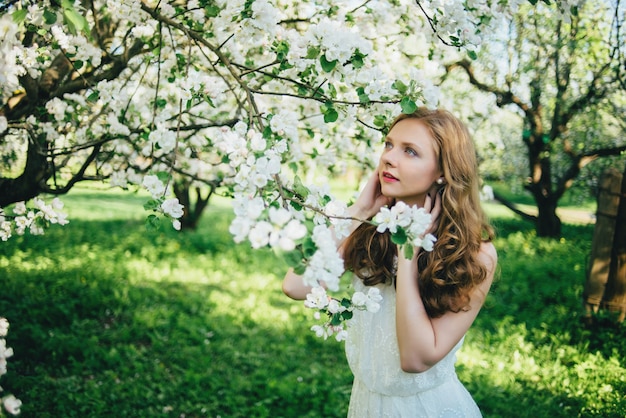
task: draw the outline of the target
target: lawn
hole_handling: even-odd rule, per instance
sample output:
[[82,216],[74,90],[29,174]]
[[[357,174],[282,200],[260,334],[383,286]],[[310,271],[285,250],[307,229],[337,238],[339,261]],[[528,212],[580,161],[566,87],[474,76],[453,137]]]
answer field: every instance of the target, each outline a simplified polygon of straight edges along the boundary
[[[352,378],[343,353],[343,343],[317,339],[309,329],[314,322],[311,313],[298,302],[287,299],[279,289],[286,265],[272,253],[234,244],[227,230],[231,216],[227,200],[213,200],[197,231],[180,233],[167,228],[151,232],[144,228],[143,197],[80,188],[65,198],[71,221],[68,226],[51,228],[43,237],[21,236],[0,244],[0,314],[12,323],[6,343],[16,351],[0,384],[23,401],[21,417],[345,417]],[[458,374],[487,417],[626,417],[626,327],[604,318],[593,332],[584,328],[579,321],[582,291],[593,226],[566,224],[560,242],[535,238],[531,224],[513,219],[494,205],[487,205],[498,229],[499,276],[477,321],[469,333],[458,360]]]

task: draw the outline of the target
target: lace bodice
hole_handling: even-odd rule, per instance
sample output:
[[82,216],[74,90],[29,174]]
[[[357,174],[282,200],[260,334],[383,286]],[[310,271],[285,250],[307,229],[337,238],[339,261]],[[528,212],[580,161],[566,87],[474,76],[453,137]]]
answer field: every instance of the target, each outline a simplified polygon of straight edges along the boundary
[[[454,364],[456,360],[456,352],[462,345],[463,339],[452,349],[450,353],[434,366],[425,372],[417,374],[403,372],[400,366],[399,352],[396,333],[395,318],[396,295],[393,285],[378,284],[383,299],[379,312],[374,313],[363,311],[355,311],[348,328],[348,335],[345,347],[347,359],[353,373],[370,391],[375,392],[388,396],[410,396],[437,387],[455,375]],[[361,280],[356,277],[353,280],[355,291],[367,291]]]

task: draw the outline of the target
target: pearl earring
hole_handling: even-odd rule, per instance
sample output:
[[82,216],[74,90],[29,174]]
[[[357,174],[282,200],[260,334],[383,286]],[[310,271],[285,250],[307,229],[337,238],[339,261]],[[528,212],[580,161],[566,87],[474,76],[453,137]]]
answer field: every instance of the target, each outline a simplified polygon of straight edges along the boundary
[[443,178],[439,178],[436,180],[437,184],[442,185],[444,181]]

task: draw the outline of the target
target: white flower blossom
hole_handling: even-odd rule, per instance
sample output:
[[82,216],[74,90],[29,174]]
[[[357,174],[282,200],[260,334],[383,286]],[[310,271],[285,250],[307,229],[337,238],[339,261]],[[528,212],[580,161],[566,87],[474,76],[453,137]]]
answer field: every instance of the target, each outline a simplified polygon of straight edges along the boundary
[[304,301],[304,305],[309,308],[319,309],[323,309],[327,307],[329,303],[329,298],[327,294],[325,289],[321,286],[314,286],[311,290],[306,296],[306,300]]
[[22,202],[17,202],[14,207],[13,212],[18,215],[24,215],[27,211],[26,205],[24,201],[20,201]]
[[240,243],[247,238],[253,223],[250,219],[243,217],[236,217],[231,223],[229,227],[229,231],[233,236],[233,238],[236,243]]
[[339,342],[344,341],[347,339],[348,333],[342,326],[337,326],[332,328],[335,332],[335,340]]
[[273,230],[273,227],[271,223],[265,221],[261,221],[256,224],[249,232],[248,238],[253,248],[258,249],[269,245],[270,235]]
[[436,239],[433,235],[426,233],[432,221],[432,216],[423,208],[419,208],[416,206],[410,207],[403,202],[398,202],[391,208],[384,207],[374,216],[373,221],[378,224],[377,231],[381,233],[388,230],[393,234],[397,232],[399,227],[404,228],[409,238],[410,243],[415,247],[420,247],[427,251],[432,251],[433,245]]
[[322,338],[327,339],[329,335],[328,332],[328,328],[321,325],[313,325],[311,328],[312,331],[315,332],[316,336]]
[[386,229],[393,233],[397,232],[397,219],[388,207],[382,207],[378,213],[374,216],[373,221],[378,225],[376,230],[380,233],[384,232]]
[[165,193],[165,186],[161,180],[155,175],[146,175],[143,180],[142,185],[151,194],[153,198],[157,198],[161,196]]
[[331,299],[329,303],[328,302],[327,310],[332,314],[340,313],[345,311],[346,307],[342,305],[341,305],[339,301],[335,299]]
[[306,235],[307,231],[306,226],[296,219],[293,219],[288,222],[283,231],[285,236],[286,237],[292,240],[298,240],[302,238]]
[[14,354],[12,348],[6,346],[6,340],[2,339],[0,339],[0,359],[5,359],[10,358]]
[[13,395],[9,395],[3,398],[3,403],[4,407],[7,411],[8,412],[13,415],[17,415],[20,414],[20,409],[22,405],[22,402]]
[[326,225],[317,225],[313,231],[312,238],[317,248],[317,250],[310,259],[306,269],[303,275],[303,281],[306,285],[315,286],[323,282],[331,291],[337,291],[339,287],[339,277],[344,273],[343,259],[339,256],[332,233]]
[[370,287],[368,291],[367,295],[362,292],[355,292],[351,299],[354,306],[359,309],[364,309],[369,312],[376,313],[380,308],[380,302],[382,301],[382,297],[378,288],[374,287]]
[[281,207],[282,208],[269,207],[269,217],[272,223],[278,226],[282,226],[286,224],[291,218],[291,213],[287,210]]
[[171,198],[166,200],[161,204],[161,208],[165,214],[171,217],[176,219],[182,217],[184,213],[184,206],[180,204],[178,198]]
[[0,318],[0,337],[4,337],[7,335],[9,327],[9,323],[7,319],[5,318]]

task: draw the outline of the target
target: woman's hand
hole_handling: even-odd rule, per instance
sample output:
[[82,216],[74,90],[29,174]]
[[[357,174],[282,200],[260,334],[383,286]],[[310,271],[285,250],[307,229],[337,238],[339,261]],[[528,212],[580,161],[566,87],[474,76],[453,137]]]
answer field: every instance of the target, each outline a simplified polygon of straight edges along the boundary
[[380,180],[378,170],[371,174],[371,175],[356,201],[354,205],[352,205],[353,211],[352,215],[356,217],[360,217],[364,219],[369,219],[379,212],[382,207],[393,203],[393,198],[382,195]]
[[425,199],[424,205],[424,209],[431,215],[431,222],[429,226],[426,231],[427,235],[429,233],[435,235],[438,229],[442,207],[442,200],[441,195],[438,191],[438,189],[432,189],[427,195]]

